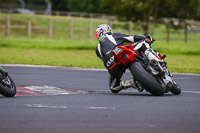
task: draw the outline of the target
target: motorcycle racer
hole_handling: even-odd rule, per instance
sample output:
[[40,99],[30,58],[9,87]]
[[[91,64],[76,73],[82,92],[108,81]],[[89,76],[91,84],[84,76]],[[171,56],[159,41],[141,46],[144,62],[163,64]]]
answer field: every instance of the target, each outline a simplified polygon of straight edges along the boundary
[[96,48],[96,53],[97,57],[101,59],[104,64],[105,68],[108,70],[109,74],[109,86],[112,93],[117,93],[122,90],[124,90],[131,87],[136,88],[140,91],[144,90],[143,89],[133,78],[129,80],[121,80],[122,75],[124,74],[127,68],[124,65],[115,63],[113,54],[112,53],[113,49],[117,46],[122,45],[127,42],[128,43],[134,43],[134,50],[139,53],[142,51],[147,57],[150,61],[153,60],[160,61],[158,62],[163,62],[163,60],[161,56],[159,56],[158,52],[152,49],[151,44],[154,40],[151,36],[133,35],[128,35],[120,33],[113,33],[111,28],[109,25],[105,24],[100,24],[96,30],[96,37],[99,42]]

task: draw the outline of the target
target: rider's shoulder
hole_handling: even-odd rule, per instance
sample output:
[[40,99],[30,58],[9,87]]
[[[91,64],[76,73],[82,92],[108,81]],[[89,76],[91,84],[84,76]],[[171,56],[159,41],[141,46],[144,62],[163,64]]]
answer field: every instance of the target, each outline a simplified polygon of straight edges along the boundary
[[120,32],[116,32],[118,33],[113,33],[113,37],[116,38],[121,38],[126,34],[124,34]]
[[117,33],[113,33],[113,35],[123,35],[123,33],[119,32],[115,32]]

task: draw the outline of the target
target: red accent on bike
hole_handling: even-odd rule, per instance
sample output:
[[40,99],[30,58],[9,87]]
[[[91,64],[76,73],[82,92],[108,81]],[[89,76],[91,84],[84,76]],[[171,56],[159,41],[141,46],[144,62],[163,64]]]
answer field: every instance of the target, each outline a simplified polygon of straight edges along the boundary
[[123,50],[116,54],[113,50],[113,52],[114,58],[116,63],[118,64],[122,64],[126,65],[132,63],[134,60],[135,55],[140,56],[134,51],[134,47],[131,45],[128,45],[124,46],[118,46],[116,47],[120,49]]
[[148,38],[145,39],[150,42],[152,41]]
[[161,60],[163,60],[162,55],[159,53],[157,53],[157,57]]
[[111,69],[118,64],[116,62],[114,65],[109,68],[110,69]]

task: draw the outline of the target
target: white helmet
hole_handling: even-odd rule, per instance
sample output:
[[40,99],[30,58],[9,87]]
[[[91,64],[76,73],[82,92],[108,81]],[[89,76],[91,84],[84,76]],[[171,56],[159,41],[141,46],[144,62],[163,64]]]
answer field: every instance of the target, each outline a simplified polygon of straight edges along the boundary
[[112,30],[110,26],[106,24],[101,24],[101,26],[100,24],[96,30],[96,36],[97,40],[100,40],[103,35],[107,33],[112,33]]

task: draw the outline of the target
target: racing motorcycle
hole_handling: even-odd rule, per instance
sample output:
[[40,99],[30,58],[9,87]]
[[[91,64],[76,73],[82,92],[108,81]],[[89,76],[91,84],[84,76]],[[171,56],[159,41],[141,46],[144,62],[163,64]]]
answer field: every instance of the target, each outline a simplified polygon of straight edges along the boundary
[[[132,45],[127,45],[125,46],[118,46],[113,50],[112,54],[114,55],[114,59],[117,64],[122,64],[128,67],[130,71],[134,78],[137,87],[139,91],[143,91],[144,89],[152,94],[152,95],[157,96],[161,96],[169,92],[173,93],[174,95],[178,95],[181,93],[181,89],[177,83],[173,80],[172,75],[169,71],[167,67],[167,63],[165,61],[161,63],[155,60],[153,60],[149,61],[146,55],[142,52],[140,54],[135,51],[134,50],[134,46]],[[163,59],[167,56],[165,55],[161,56],[159,53],[159,58]]]
[[0,66],[0,94],[1,94],[6,97],[14,97],[16,93],[16,88],[15,84],[11,78],[5,70]]

